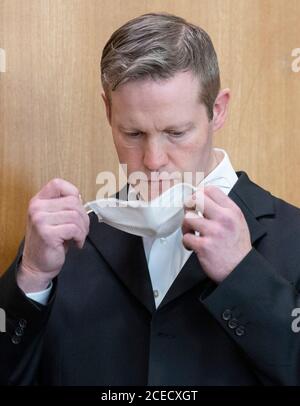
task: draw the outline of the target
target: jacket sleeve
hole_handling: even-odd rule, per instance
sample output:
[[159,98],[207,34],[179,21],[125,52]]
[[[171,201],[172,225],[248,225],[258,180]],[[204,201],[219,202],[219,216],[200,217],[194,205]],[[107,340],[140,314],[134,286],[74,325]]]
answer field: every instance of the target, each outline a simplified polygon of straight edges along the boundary
[[263,384],[270,385],[300,385],[300,332],[296,332],[292,325],[295,318],[291,316],[294,308],[300,308],[300,296],[294,285],[278,273],[263,255],[254,248],[250,252],[223,282],[216,287],[215,285],[208,288],[201,294],[200,301],[231,337],[249,359]]
[[43,341],[43,334],[53,304],[56,281],[54,281],[54,286],[48,304],[44,306],[26,297],[25,293],[19,288],[16,282],[16,272],[21,259],[22,249],[22,244],[15,260],[8,270],[4,273],[0,279],[0,308],[3,309],[5,316],[6,331],[0,333],[0,385],[28,385],[37,383],[37,371],[41,354]]

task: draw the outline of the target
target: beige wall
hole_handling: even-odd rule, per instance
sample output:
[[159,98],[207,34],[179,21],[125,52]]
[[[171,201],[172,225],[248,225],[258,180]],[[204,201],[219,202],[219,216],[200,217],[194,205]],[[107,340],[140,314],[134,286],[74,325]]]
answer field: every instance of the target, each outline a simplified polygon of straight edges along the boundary
[[46,182],[53,177],[62,177],[78,185],[85,199],[93,199],[99,187],[94,180],[100,170],[115,170],[117,162],[100,95],[99,61],[102,48],[113,30],[130,18],[151,11],[166,11],[180,15],[201,26],[210,33],[219,56],[223,86],[232,89],[232,101],[229,120],[225,129],[215,135],[215,144],[227,149],[236,168],[246,170],[253,179],[275,194],[300,206],[300,160],[299,156],[300,142],[300,74],[292,71],[292,50],[300,47],[300,2],[295,0],[72,0],[0,0],[0,47],[6,50],[6,72],[0,74],[0,272],[4,270],[13,258],[18,244],[24,233],[27,205],[30,198]]

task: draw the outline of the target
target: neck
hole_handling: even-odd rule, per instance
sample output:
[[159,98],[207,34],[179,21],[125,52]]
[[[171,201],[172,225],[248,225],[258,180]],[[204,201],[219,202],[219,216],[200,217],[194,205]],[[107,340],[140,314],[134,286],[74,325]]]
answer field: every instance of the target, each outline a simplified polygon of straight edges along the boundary
[[222,160],[223,159],[223,155],[221,151],[217,151],[213,149],[212,150],[211,156],[209,162],[209,163],[206,170],[205,171],[204,175],[205,177],[217,167]]

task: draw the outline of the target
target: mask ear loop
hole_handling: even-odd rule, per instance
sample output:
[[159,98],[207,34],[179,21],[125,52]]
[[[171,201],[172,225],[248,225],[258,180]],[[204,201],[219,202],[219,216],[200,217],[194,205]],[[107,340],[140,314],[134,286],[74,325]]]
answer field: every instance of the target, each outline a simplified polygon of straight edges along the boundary
[[[193,211],[196,214],[198,215],[196,216],[203,217],[202,212],[196,208],[198,207],[196,206]],[[200,237],[200,231],[195,230],[194,233],[195,236]],[[197,189],[196,187],[192,187],[194,193],[195,191],[196,193]]]
[[87,203],[83,206],[87,214],[89,214],[95,211],[91,208],[90,207],[88,203]]
[[[199,217],[203,217],[203,215],[201,211],[200,209],[199,211],[199,204],[198,206],[196,202],[196,205],[194,211]],[[202,236],[201,235],[200,230],[196,230],[195,232],[194,230],[194,235],[198,237]],[[203,208],[204,210],[204,207]]]
[[[202,213],[200,213],[202,212],[196,209],[195,211],[199,217],[203,217]],[[195,236],[200,237],[201,236],[200,231],[195,230],[197,231],[194,232]]]

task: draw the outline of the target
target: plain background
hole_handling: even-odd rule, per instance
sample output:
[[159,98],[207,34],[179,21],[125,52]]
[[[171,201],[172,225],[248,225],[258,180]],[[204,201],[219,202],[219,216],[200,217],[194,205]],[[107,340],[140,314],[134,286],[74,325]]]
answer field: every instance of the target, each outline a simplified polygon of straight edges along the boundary
[[292,50],[300,47],[300,2],[296,0],[68,0],[0,0],[0,47],[6,50],[6,72],[0,74],[0,272],[4,271],[14,257],[18,245],[25,232],[26,212],[29,200],[47,181],[54,177],[62,177],[77,185],[85,201],[94,199],[99,187],[96,183],[97,174],[104,170],[117,171],[117,159],[102,103],[99,65],[102,48],[114,30],[131,18],[148,12],[165,11],[179,15],[202,27],[210,34],[219,57],[222,86],[232,88],[232,98],[229,117],[226,127],[215,135],[215,145],[227,149],[236,170],[245,169],[252,179],[274,194],[300,207],[300,154],[300,74],[292,71]]

